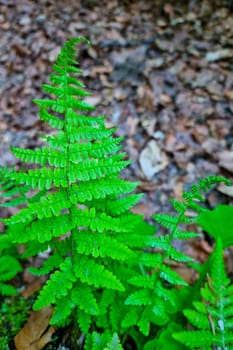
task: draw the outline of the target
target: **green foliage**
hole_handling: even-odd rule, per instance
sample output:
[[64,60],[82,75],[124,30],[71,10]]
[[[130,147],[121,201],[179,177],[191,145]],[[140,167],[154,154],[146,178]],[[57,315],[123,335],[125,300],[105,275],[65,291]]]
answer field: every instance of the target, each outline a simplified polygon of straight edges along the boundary
[[218,238],[214,252],[212,254],[212,267],[210,273],[207,277],[205,284],[201,291],[202,300],[193,302],[193,309],[188,309],[184,310],[184,314],[192,326],[198,330],[185,331],[173,334],[175,339],[186,345],[191,349],[205,346],[209,348],[226,349],[230,349],[233,345],[233,337],[232,333],[233,327],[233,287],[225,271],[223,258],[222,245],[221,239]]
[[21,204],[24,204],[27,200],[26,195],[24,195],[28,192],[29,188],[30,187],[24,186],[20,186],[14,181],[12,181],[11,177],[11,173],[12,169],[3,167],[0,167],[0,198],[4,200],[3,203],[0,203],[0,207],[8,207],[17,206]]
[[101,334],[97,333],[98,332],[95,332],[88,334],[86,343],[85,348],[86,349],[99,350],[123,350],[123,348],[120,342],[120,340],[117,333],[115,333],[111,336],[110,332],[105,332]]
[[28,317],[31,301],[23,298],[22,297],[4,298],[1,295],[0,300],[0,315],[1,313],[0,322],[0,348],[6,350],[12,349],[9,344],[11,340],[17,333],[23,325],[27,318]]
[[233,206],[223,205],[218,205],[215,209],[211,211],[209,210],[202,213],[201,214],[198,219],[198,224],[216,240],[220,238],[223,244],[223,248],[227,248],[233,244]]
[[187,350],[188,348],[184,345],[174,339],[172,336],[173,333],[182,330],[182,326],[176,323],[172,322],[170,322],[167,326],[166,328],[161,328],[159,332],[157,334],[155,339],[151,340],[148,341],[143,348],[143,350],[153,350],[157,349],[164,350],[170,349],[175,350]]
[[17,289],[11,285],[6,283],[9,281],[17,275],[22,269],[22,268],[17,258],[18,254],[15,248],[8,240],[6,236],[2,234],[1,236],[0,234],[0,295],[13,295],[17,294]]

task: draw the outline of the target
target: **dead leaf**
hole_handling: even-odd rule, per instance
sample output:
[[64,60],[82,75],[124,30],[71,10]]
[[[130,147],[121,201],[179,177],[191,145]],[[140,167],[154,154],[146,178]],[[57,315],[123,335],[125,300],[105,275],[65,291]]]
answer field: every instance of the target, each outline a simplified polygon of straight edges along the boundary
[[29,284],[26,288],[21,294],[24,298],[29,298],[34,292],[35,294],[35,292],[40,290],[42,286],[42,282],[41,279],[37,279],[35,280]]
[[155,128],[157,121],[155,115],[152,113],[151,113],[148,112],[143,115],[142,114],[141,120],[141,124],[142,126],[148,134],[150,136],[154,136]]
[[225,89],[224,94],[228,99],[233,100],[233,91],[231,90],[226,90]]
[[231,172],[233,172],[233,151],[225,151],[218,153],[218,155],[219,165],[225,169]]
[[163,106],[165,106],[172,103],[172,100],[170,96],[166,94],[162,94],[159,96],[160,102]]
[[85,98],[85,102],[93,106],[97,106],[101,101],[101,96],[89,96]]
[[142,170],[145,176],[149,179],[151,179],[154,175],[155,174],[162,170],[166,168],[168,164],[168,159],[164,152],[161,151],[156,141],[152,139],[142,151],[139,157],[139,162]]
[[36,312],[32,312],[32,313],[27,322],[19,333],[15,336],[14,340],[15,344],[17,350],[38,350],[42,349],[45,345],[49,343],[54,332],[55,332],[55,328],[49,326],[49,322],[54,308],[48,307]]

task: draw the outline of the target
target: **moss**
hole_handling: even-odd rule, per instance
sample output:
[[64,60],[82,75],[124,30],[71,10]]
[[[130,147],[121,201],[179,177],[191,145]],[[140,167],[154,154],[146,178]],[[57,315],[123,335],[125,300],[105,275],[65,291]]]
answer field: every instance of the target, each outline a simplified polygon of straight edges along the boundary
[[2,349],[6,350],[11,349],[8,345],[12,342],[13,338],[18,332],[21,328],[25,322],[28,316],[31,305],[31,300],[22,297],[6,298],[1,297],[0,300],[0,342]]

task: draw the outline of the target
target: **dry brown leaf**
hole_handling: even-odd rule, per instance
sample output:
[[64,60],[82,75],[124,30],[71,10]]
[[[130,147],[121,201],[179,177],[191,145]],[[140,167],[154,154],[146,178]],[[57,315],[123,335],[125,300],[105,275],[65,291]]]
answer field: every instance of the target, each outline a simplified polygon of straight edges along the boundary
[[41,279],[37,279],[35,280],[29,284],[26,288],[21,294],[24,298],[29,298],[34,292],[35,294],[35,292],[40,290],[42,286],[42,281]]
[[15,345],[17,350],[39,350],[43,348],[46,344],[50,342],[52,336],[55,331],[55,328],[49,326],[49,322],[54,308],[48,307],[36,312],[32,312],[32,313],[27,322],[18,334],[14,338]]
[[155,174],[167,167],[168,163],[168,159],[165,153],[161,151],[156,141],[155,140],[151,140],[142,151],[139,158],[139,162],[142,170],[145,176],[149,179],[151,179],[154,175]]

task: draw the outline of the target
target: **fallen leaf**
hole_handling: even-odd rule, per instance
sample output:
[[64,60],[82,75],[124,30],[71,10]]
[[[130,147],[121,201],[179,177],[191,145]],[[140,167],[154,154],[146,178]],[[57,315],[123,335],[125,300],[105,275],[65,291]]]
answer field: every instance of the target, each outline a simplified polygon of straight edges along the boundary
[[161,151],[156,141],[155,140],[151,140],[142,151],[139,157],[139,162],[142,170],[144,174],[148,179],[152,179],[153,176],[160,171],[166,168],[168,164],[168,159],[164,152]]
[[148,134],[149,136],[153,136],[154,134],[155,128],[157,121],[155,115],[148,112],[143,115],[142,114],[141,120],[141,124],[142,126]]
[[159,96],[160,102],[163,106],[169,105],[168,104],[172,103],[172,100],[170,96],[166,94],[162,94]]
[[89,96],[85,98],[85,102],[93,106],[97,106],[101,101],[101,96]]
[[42,349],[45,345],[49,343],[54,332],[55,332],[55,328],[49,326],[50,317],[51,317],[53,310],[51,307],[48,307],[36,312],[32,312],[32,313],[27,322],[18,334],[14,338],[15,346],[17,350],[38,350]]
[[233,172],[233,151],[223,151],[218,154],[219,165],[225,169],[231,172]]

